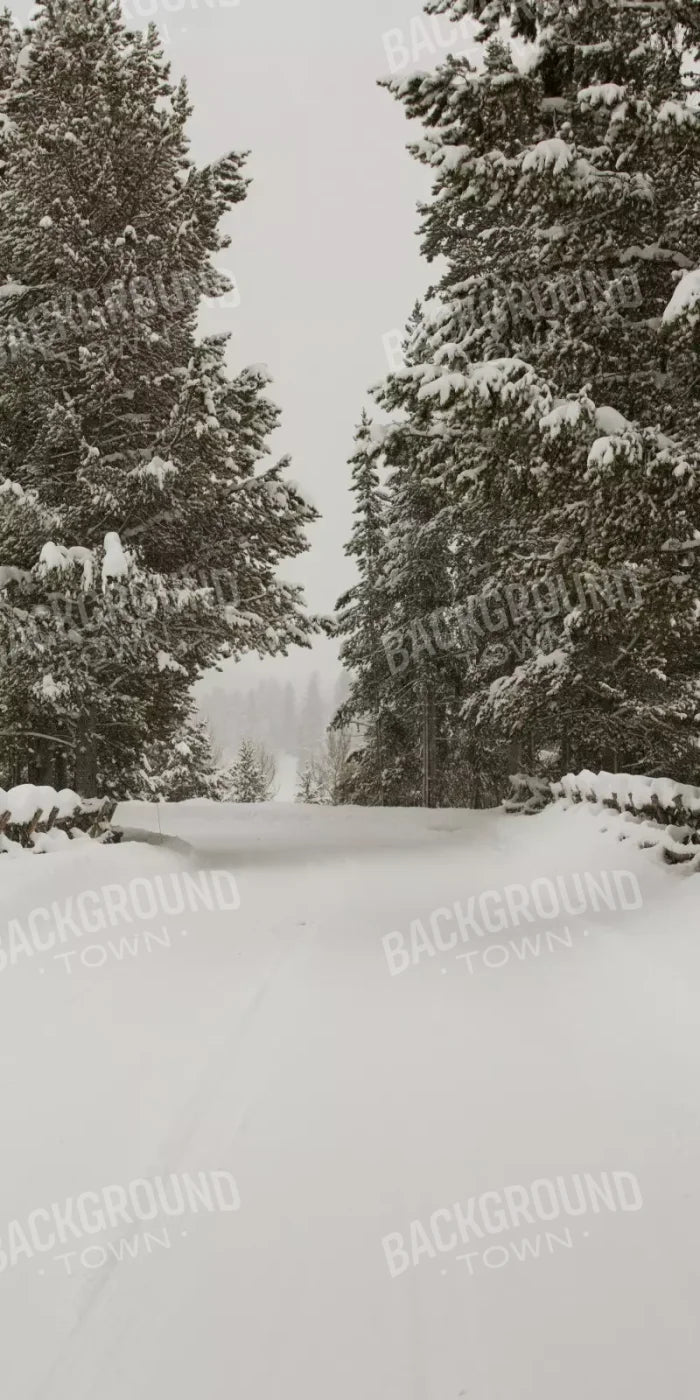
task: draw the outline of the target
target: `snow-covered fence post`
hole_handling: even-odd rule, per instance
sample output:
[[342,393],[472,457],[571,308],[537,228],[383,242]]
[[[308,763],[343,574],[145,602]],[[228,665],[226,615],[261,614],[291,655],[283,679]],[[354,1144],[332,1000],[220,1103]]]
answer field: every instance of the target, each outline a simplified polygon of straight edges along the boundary
[[22,835],[22,844],[29,845],[40,820],[42,813],[41,806],[36,809],[30,822],[26,825]]
[[540,811],[554,800],[555,794],[551,785],[544,780],[520,773],[510,775],[509,779],[512,789],[512,795],[504,800],[503,805],[506,811],[529,815]]
[[116,809],[117,803],[111,799],[105,798],[95,814],[95,818],[87,833],[93,840],[99,833],[103,823],[108,824],[113,814]]

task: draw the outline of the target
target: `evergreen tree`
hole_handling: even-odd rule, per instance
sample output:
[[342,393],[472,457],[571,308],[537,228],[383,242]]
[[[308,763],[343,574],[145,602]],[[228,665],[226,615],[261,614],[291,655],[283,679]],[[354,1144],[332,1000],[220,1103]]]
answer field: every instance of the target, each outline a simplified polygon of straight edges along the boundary
[[[413,150],[437,175],[433,199],[424,211],[424,252],[447,263],[412,340],[407,370],[390,378],[380,398],[396,419],[383,433],[383,459],[403,464],[402,478],[391,479],[387,549],[390,556],[436,559],[441,608],[470,614],[470,626],[458,625],[441,658],[431,657],[425,631],[426,595],[404,565],[396,645],[418,658],[443,706],[448,767],[488,771],[490,789],[512,762],[536,765],[541,751],[557,764],[613,762],[657,772],[664,764],[683,777],[696,762],[693,722],[696,625],[688,588],[693,526],[700,399],[689,340],[696,332],[688,320],[660,335],[659,322],[678,278],[700,262],[697,188],[700,118],[689,96],[698,82],[685,70],[700,33],[697,8],[684,1],[622,7],[611,0],[535,0],[532,5],[474,0],[433,0],[432,11],[478,15],[490,40],[481,71],[451,57],[439,70],[389,84],[427,132]],[[537,608],[515,618],[502,609],[509,588],[528,598],[560,573],[599,576],[610,569],[628,572],[638,601],[614,614],[574,602],[565,617],[543,618]],[[538,39],[526,71],[519,71],[494,29],[506,14],[521,35]],[[487,627],[473,622],[473,603],[503,613]],[[408,684],[408,710],[416,728],[420,698]],[[455,720],[455,684],[468,703],[461,723]],[[408,482],[423,511],[405,500]],[[461,655],[461,675],[455,677],[451,660]]]
[[[700,454],[685,454],[658,430],[639,428],[582,395],[561,401],[533,369],[515,360],[474,367],[462,390],[491,445],[490,494],[515,504],[519,545],[506,535],[509,585],[483,596],[482,619],[488,616],[495,629],[481,641],[471,675],[465,723],[507,751],[524,732],[529,743],[519,760],[543,771],[536,755],[544,750],[559,772],[572,766],[661,773],[694,782],[698,772],[700,732],[697,661],[700,625],[693,587],[694,541],[700,479]],[[474,486],[474,514],[479,511],[483,477]],[[499,663],[490,655],[496,642],[507,654]],[[489,381],[489,401],[481,398],[485,371]]]
[[387,660],[381,639],[388,622],[388,596],[382,573],[386,522],[387,494],[380,485],[376,446],[372,443],[369,417],[364,412],[356,434],[356,451],[351,460],[352,469],[351,484],[355,502],[353,532],[344,552],[355,561],[359,579],[337,602],[337,630],[341,638],[340,658],[349,678],[349,693],[337,710],[333,724],[342,727],[354,719],[366,728],[366,741],[357,762],[354,787],[356,801],[382,803],[386,781],[383,730],[384,693],[388,686]]
[[299,770],[297,790],[295,801],[300,803],[313,804],[320,802],[319,791],[317,777],[313,761],[308,759]]
[[149,746],[141,761],[141,784],[135,783],[130,796],[175,802],[199,798],[221,799],[220,769],[209,729],[192,712],[183,723],[175,740],[167,743],[157,741]]
[[479,17],[483,36],[493,36],[501,16],[538,41],[524,72],[517,69],[504,43],[492,37],[483,72],[475,73],[467,61],[451,58],[434,73],[391,84],[411,117],[423,120],[428,136],[412,150],[436,172],[434,199],[424,211],[424,250],[429,258],[448,258],[432,351],[454,367],[500,354],[519,354],[567,394],[588,386],[596,403],[614,405],[624,416],[674,434],[698,433],[700,408],[694,393],[691,418],[677,386],[693,379],[693,366],[658,336],[658,322],[678,276],[700,263],[700,231],[697,218],[697,172],[700,149],[700,112],[691,99],[700,82],[690,60],[700,52],[700,12],[693,0],[662,0],[658,3],[621,4],[619,0],[428,0],[428,10]]
[[245,738],[240,746],[234,763],[229,771],[226,796],[226,800],[243,803],[262,802],[270,799],[274,780],[274,763],[262,748]]
[[[340,629],[348,633],[348,645],[340,655],[355,667],[350,703],[340,708],[337,723],[358,719],[365,734],[364,748],[353,755],[354,800],[404,805],[441,805],[456,798],[451,746],[461,698],[460,680],[463,668],[456,654],[438,649],[429,624],[436,611],[448,608],[452,599],[453,575],[450,502],[444,484],[445,439],[433,429],[433,410],[414,377],[425,352],[425,324],[422,310],[417,306],[408,325],[404,347],[407,369],[389,377],[376,396],[384,410],[397,415],[392,423],[363,428],[363,443],[355,467],[358,496],[355,531],[347,549],[359,559],[360,583],[341,600]],[[376,735],[380,730],[383,794],[377,784]],[[384,485],[379,489],[379,469],[387,469]],[[378,636],[379,646],[370,646],[369,635]]]
[[[314,628],[300,611],[300,591],[277,578],[278,562],[305,549],[304,527],[316,514],[285,479],[285,462],[257,471],[279,412],[263,395],[268,376],[256,368],[230,380],[224,366],[226,336],[194,340],[199,296],[222,294],[229,285],[211,258],[230,241],[217,230],[221,217],[244,196],[243,157],[234,153],[200,170],[188,159],[185,126],[190,112],[185,85],[171,87],[154,26],[144,34],[126,32],[115,0],[54,0],[41,6],[16,64],[12,36],[0,32],[0,73],[6,86],[0,266],[6,280],[0,300],[0,475],[8,484],[0,499],[0,564],[22,571],[7,592],[8,604],[22,613],[61,609],[63,618],[42,659],[33,650],[20,658],[13,687],[2,695],[2,729],[11,731],[12,763],[19,774],[52,776],[54,751],[38,754],[21,745],[24,731],[48,732],[71,758],[66,776],[86,794],[111,781],[121,762],[135,765],[150,739],[172,737],[187,710],[189,688],[201,671],[224,655],[277,651],[307,639]],[[17,491],[32,502],[30,523],[17,535]],[[138,604],[136,619],[121,606],[124,588]],[[234,596],[219,586],[235,565]]]

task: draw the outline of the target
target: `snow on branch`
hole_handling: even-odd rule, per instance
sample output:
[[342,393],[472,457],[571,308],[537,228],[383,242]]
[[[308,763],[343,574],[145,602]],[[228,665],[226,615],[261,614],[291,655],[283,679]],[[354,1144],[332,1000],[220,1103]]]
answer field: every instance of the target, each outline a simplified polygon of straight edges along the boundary
[[572,147],[559,137],[552,137],[539,142],[522,157],[522,169],[524,173],[534,171],[541,174],[550,169],[554,175],[559,174],[569,167],[574,159],[574,153]]
[[582,109],[595,108],[602,105],[610,107],[623,101],[627,95],[627,87],[611,82],[594,84],[578,91],[577,100]]
[[663,312],[662,320],[664,324],[670,325],[684,318],[692,319],[693,324],[700,319],[700,268],[685,273],[677,285],[670,301]]
[[439,373],[437,367],[431,364],[421,367],[423,382],[418,394],[419,399],[439,396],[440,404],[446,404],[454,390],[464,392],[469,398],[488,403],[495,399],[504,405],[518,403],[527,408],[535,406],[543,413],[549,410],[552,396],[548,385],[529,364],[517,357],[504,357],[470,365],[462,372]]
[[129,560],[123,549],[118,532],[108,532],[104,539],[104,557],[102,567],[102,573],[103,591],[105,591],[107,580],[127,576],[129,571]]

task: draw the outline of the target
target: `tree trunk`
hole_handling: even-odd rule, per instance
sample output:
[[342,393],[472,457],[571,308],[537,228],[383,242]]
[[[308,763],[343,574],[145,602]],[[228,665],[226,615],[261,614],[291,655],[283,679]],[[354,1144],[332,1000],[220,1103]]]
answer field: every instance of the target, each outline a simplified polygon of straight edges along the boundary
[[382,734],[381,717],[379,701],[377,701],[375,728],[376,760],[378,769],[379,783],[379,805],[384,807],[384,764]]
[[535,755],[534,736],[531,730],[527,730],[521,734],[520,747],[520,760],[519,765],[523,773],[534,777]]
[[97,795],[97,755],[95,737],[93,731],[94,715],[92,710],[86,718],[78,738],[75,757],[75,789],[80,797],[91,797]]
[[617,772],[617,756],[616,749],[612,746],[606,746],[601,756],[601,766],[603,770],[613,773]]
[[59,791],[67,786],[67,761],[66,763],[67,750],[62,746],[57,748],[54,763],[54,777],[53,784],[57,791]]
[[562,727],[560,745],[560,753],[561,773],[565,774],[571,771],[571,748],[568,728],[565,723]]
[[436,798],[435,785],[435,718],[433,697],[428,684],[426,682],[423,701],[423,727],[422,750],[423,780],[423,807],[434,807]]
[[39,774],[39,781],[42,785],[55,786],[55,760],[56,746],[52,744],[50,740],[41,738],[38,742],[37,759],[37,766]]

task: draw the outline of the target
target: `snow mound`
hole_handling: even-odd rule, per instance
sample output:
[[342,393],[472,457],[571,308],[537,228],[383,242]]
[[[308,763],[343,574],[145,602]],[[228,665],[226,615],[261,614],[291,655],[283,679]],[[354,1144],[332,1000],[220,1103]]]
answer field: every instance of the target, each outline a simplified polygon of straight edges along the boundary
[[70,789],[64,789],[58,792],[51,786],[41,786],[27,783],[13,787],[6,792],[0,788],[0,815],[10,814],[7,819],[10,824],[22,825],[31,822],[38,812],[40,822],[48,819],[52,811],[56,808],[56,820],[60,821],[75,815],[83,805],[79,796]]
[[596,774],[588,770],[583,770],[576,775],[569,773],[551,787],[554,797],[565,797],[571,800],[587,800],[617,805],[622,811],[626,808],[639,810],[658,808],[665,812],[681,810],[692,816],[700,816],[700,788],[684,784],[665,777],[654,778],[637,774],[613,774],[602,770]]
[[88,840],[90,835],[100,842],[106,838],[112,840],[107,833],[116,804],[109,799],[99,798],[84,799],[68,788],[57,792],[52,786],[26,783],[15,786],[8,791],[0,790],[0,853],[14,857],[51,852],[77,840]]

